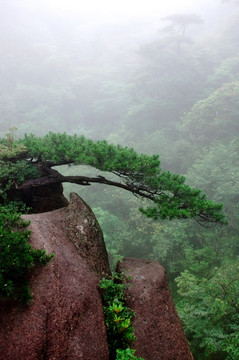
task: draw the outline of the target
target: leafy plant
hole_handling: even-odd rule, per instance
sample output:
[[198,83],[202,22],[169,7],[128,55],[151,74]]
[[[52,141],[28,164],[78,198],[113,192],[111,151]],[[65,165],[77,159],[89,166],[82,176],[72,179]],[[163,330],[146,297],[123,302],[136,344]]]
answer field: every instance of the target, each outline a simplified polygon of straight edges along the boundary
[[131,320],[134,316],[134,312],[125,305],[125,291],[128,286],[127,279],[130,279],[125,274],[113,273],[111,277],[101,279],[100,288],[103,289],[104,312],[106,321],[109,350],[111,360],[116,359],[120,360],[135,359],[141,359],[134,356],[135,350],[130,349],[130,346],[135,339],[134,332]]
[[209,360],[228,359],[239,360],[238,346],[239,314],[239,291],[238,260],[227,262],[218,268],[216,267],[213,274],[207,278],[201,278],[193,274],[186,270],[176,280],[178,287],[178,292],[182,299],[177,302],[177,308],[180,316],[183,323],[185,332],[190,343],[192,352],[197,360]]
[[0,159],[0,185],[2,189],[2,191],[7,190],[9,190],[15,183],[15,186],[30,178],[35,178],[39,177],[39,173],[36,168],[32,165],[23,160],[17,161],[18,162],[2,161]]
[[9,129],[9,133],[6,134],[6,139],[1,139],[0,142],[0,196],[1,202],[7,204],[8,202],[8,191],[13,187],[17,188],[19,184],[23,183],[26,179],[36,178],[40,176],[38,169],[36,167],[24,160],[27,150],[25,146],[16,142],[15,137],[16,127],[13,126]]
[[134,355],[135,351],[136,350],[128,348],[123,350],[121,349],[117,349],[116,354],[116,360],[130,360],[128,359],[137,360],[144,360],[141,358],[139,358]]
[[0,145],[0,159],[9,160],[14,160],[15,158],[23,156],[26,152],[26,147],[22,144],[18,144],[16,141],[16,132],[17,128],[13,125],[6,134],[6,138],[1,140]]
[[16,212],[16,207],[12,205],[6,207],[1,206],[0,211],[0,298],[5,299],[13,299],[27,304],[32,298],[29,283],[29,276],[33,266],[46,264],[53,256],[53,255],[48,256],[45,250],[34,250],[28,242],[30,233],[26,228],[30,223],[25,221],[20,217],[20,213]]

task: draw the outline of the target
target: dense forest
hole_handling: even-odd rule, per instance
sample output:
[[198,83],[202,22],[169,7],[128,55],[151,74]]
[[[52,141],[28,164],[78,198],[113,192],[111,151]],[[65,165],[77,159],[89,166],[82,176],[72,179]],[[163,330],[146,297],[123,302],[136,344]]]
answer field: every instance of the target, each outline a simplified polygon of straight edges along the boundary
[[[72,191],[76,191],[92,208],[103,230],[112,266],[124,255],[159,261],[166,269],[171,291],[187,337],[196,360],[234,360],[239,359],[239,189],[239,36],[238,28],[239,18],[238,1],[213,2],[215,11],[211,17],[198,14],[172,14],[150,24],[137,20],[91,26],[84,22],[62,16],[57,19],[55,13],[48,13],[5,1],[4,10],[1,14],[0,50],[1,54],[0,73],[0,135],[3,139],[13,124],[17,129],[17,137],[22,138],[25,133],[43,136],[50,131],[81,135],[96,141],[105,139],[109,143],[132,147],[138,152],[150,155],[159,154],[162,169],[183,175],[188,185],[200,189],[213,201],[224,204],[224,209],[228,224],[204,226],[193,220],[154,220],[144,217],[137,209],[142,206],[142,200],[130,193],[101,184],[85,187],[69,184],[64,187],[66,196]],[[64,175],[102,175],[106,174],[89,166],[65,166],[57,166],[57,170]],[[108,174],[113,181],[115,175]]]

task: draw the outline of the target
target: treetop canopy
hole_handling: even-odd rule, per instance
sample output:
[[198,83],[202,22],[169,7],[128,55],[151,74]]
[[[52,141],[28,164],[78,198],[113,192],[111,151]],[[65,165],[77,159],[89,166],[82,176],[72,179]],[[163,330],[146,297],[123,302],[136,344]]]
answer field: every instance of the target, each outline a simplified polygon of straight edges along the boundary
[[[0,141],[0,181],[2,189],[6,186],[15,187],[20,189],[45,185],[56,182],[69,182],[87,186],[93,183],[100,183],[122,188],[131,192],[136,195],[149,200],[153,204],[140,209],[146,216],[156,219],[193,218],[200,223],[216,223],[225,224],[225,220],[221,204],[216,204],[209,200],[198,189],[194,189],[185,184],[185,177],[162,171],[158,155],[137,154],[134,149],[111,144],[104,141],[92,141],[83,136],[49,133],[43,137],[37,137],[33,135],[25,135],[25,138],[15,141],[9,137]],[[110,172],[118,176],[118,181],[113,181],[103,176],[92,177],[80,176],[64,176],[51,167],[65,164],[78,164],[91,166],[103,171]],[[43,173],[38,171],[44,169]]]

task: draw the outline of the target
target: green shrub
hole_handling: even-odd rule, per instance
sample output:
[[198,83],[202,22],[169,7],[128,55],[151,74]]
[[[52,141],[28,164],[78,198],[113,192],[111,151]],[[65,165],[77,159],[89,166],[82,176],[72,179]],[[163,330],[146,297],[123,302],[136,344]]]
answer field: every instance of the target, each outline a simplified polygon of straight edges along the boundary
[[5,299],[13,299],[27,304],[32,298],[28,281],[31,269],[37,265],[46,264],[54,255],[47,256],[45,250],[34,250],[28,242],[30,233],[26,228],[29,224],[29,222],[25,222],[20,216],[21,214],[16,211],[16,205],[11,203],[7,206],[1,206],[0,209],[0,298]]
[[134,355],[135,351],[135,350],[128,348],[123,350],[121,349],[117,349],[116,354],[116,360],[144,360],[141,358],[139,358]]
[[113,273],[112,276],[107,279],[103,278],[100,284],[100,288],[104,291],[103,299],[104,303],[104,311],[106,322],[108,343],[109,347],[110,359],[126,360],[131,359],[141,359],[134,356],[135,350],[130,349],[130,346],[135,339],[134,332],[131,320],[134,316],[134,312],[132,310],[125,306],[125,291],[129,285],[125,281],[130,278],[123,274]]

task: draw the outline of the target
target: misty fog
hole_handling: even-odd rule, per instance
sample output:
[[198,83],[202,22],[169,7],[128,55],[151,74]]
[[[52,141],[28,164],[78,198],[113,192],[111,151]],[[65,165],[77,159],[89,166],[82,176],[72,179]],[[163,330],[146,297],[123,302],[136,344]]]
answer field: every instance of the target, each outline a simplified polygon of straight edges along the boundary
[[[166,5],[156,1],[123,1],[114,5],[109,1],[90,1],[84,5],[77,1],[2,0],[0,16],[0,55],[0,137],[3,138],[12,125],[17,126],[17,137],[23,137],[25,133],[43,136],[50,131],[82,135],[94,140],[105,139],[109,142],[135,148],[138,153],[159,154],[162,168],[185,176],[189,185],[201,189],[214,201],[224,204],[228,227],[201,228],[197,223],[176,221],[155,222],[143,217],[138,211],[140,200],[119,190],[95,185],[90,189],[66,184],[65,193],[77,191],[93,209],[103,230],[106,244],[113,263],[122,256],[135,256],[158,261],[166,268],[173,295],[195,358],[200,360],[239,359],[239,341],[237,333],[239,329],[238,304],[239,292],[238,264],[239,254],[238,240],[239,230],[239,168],[238,164],[239,130],[239,1],[228,0],[188,1],[168,1]],[[79,168],[64,166],[61,171],[67,174],[74,174]],[[227,294],[217,287],[218,282],[227,285]],[[225,304],[225,308],[213,299],[213,292]],[[84,167],[80,171],[84,174],[92,170]],[[234,277],[229,285],[230,272]],[[236,339],[233,344],[228,340],[232,337]]]
[[[19,137],[28,131],[42,135],[50,130],[83,133],[94,138],[105,138],[121,128],[136,106],[142,104],[142,96],[149,101],[155,101],[152,83],[154,77],[166,76],[175,66],[174,40],[173,35],[178,36],[177,41],[181,41],[180,25],[164,18],[179,12],[178,6],[169,3],[167,8],[159,8],[153,14],[150,10],[150,3],[145,4],[145,17],[142,8],[139,13],[131,7],[127,15],[127,4],[122,12],[118,9],[118,17],[111,6],[108,13],[105,8],[98,8],[98,15],[94,12],[94,3],[88,9],[80,6],[75,2],[60,2],[60,7],[57,2],[3,1],[1,15],[1,103],[0,110],[1,116],[0,131],[2,136],[12,124],[17,125]],[[185,55],[191,57],[193,52],[194,61],[200,61],[198,52],[201,45],[204,54],[209,50],[207,42],[212,42],[225,25],[228,18],[234,15],[235,7],[221,4],[219,1],[203,2],[200,9],[197,2],[184,2],[179,13],[191,15],[196,10],[203,23],[189,23],[186,27],[184,43]],[[196,94],[186,108],[182,105],[173,116],[178,116],[187,111],[197,98]],[[173,86],[167,96],[174,98],[180,90]],[[160,60],[163,55],[163,69],[159,67],[154,69],[156,62]],[[187,68],[187,62],[180,65],[179,72]],[[194,70],[194,78],[202,75]],[[188,86],[196,86],[189,78]],[[208,65],[201,62],[200,66],[205,66],[205,73]],[[172,52],[167,67],[165,62]],[[158,122],[160,122],[161,114],[157,112]],[[152,10],[156,4],[152,0]],[[215,66],[212,59],[210,66]]]

